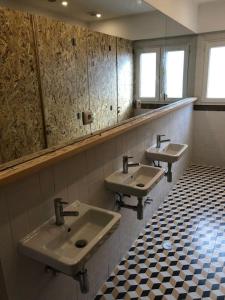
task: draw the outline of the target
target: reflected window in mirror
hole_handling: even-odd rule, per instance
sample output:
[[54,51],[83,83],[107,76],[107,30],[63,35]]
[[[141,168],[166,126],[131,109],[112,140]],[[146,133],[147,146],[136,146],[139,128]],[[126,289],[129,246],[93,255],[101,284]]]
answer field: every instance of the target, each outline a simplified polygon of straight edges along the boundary
[[189,50],[187,46],[180,46],[178,47],[162,47],[144,50],[138,52],[137,62],[138,68],[137,81],[138,85],[137,89],[138,93],[137,97],[143,102],[160,101],[172,101],[180,99],[186,97],[187,85],[188,59],[189,54]]
[[183,96],[184,71],[184,67],[185,51],[183,50],[174,50],[176,51],[171,50],[166,53],[166,65],[165,69],[166,73],[165,80],[165,92],[168,98],[182,98]]
[[151,53],[142,53],[140,56],[140,97],[145,98],[155,98],[156,96],[156,59],[157,55],[156,51]]

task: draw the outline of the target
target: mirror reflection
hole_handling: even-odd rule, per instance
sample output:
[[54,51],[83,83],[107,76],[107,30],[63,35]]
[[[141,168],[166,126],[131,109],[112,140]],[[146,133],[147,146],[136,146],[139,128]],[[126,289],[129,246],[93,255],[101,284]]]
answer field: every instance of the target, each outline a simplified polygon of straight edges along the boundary
[[194,62],[194,46],[195,40],[190,31],[162,14],[141,0],[102,0],[44,1],[12,0],[10,1],[0,1],[0,62],[1,66],[0,79],[0,169],[4,168],[39,155],[48,149],[53,149],[64,146],[86,136],[116,125],[142,113],[193,94],[193,88],[189,80]]

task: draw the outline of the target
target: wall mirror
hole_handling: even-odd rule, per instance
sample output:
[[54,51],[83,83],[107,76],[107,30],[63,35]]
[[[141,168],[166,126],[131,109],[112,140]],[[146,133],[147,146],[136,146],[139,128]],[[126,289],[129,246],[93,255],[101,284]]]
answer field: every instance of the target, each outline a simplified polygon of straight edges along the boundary
[[[192,87],[190,83],[184,84],[181,77],[187,82],[188,74],[187,70],[190,65],[183,54],[188,53],[187,44],[194,43],[189,30],[157,11],[142,0],[70,0],[66,1],[52,0],[31,1],[25,0],[1,0],[0,5],[0,144],[0,170],[2,170],[63,146],[110,127],[115,126],[151,109],[147,104],[173,101],[191,95]],[[171,80],[179,80],[179,89],[175,91],[171,88]],[[176,68],[174,73],[174,61],[180,61],[182,65]],[[140,99],[146,107],[135,106]],[[163,52],[169,52],[165,60]]]

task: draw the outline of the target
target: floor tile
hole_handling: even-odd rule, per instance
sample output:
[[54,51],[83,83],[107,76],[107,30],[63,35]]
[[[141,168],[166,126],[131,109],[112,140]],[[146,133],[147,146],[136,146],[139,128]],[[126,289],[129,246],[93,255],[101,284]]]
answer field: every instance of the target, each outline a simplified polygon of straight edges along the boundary
[[[192,165],[178,182],[165,200],[163,204],[153,217],[120,263],[115,269],[94,300],[135,299],[171,300],[179,299],[225,299],[225,169],[213,167]],[[164,250],[164,242],[170,242],[171,250]]]

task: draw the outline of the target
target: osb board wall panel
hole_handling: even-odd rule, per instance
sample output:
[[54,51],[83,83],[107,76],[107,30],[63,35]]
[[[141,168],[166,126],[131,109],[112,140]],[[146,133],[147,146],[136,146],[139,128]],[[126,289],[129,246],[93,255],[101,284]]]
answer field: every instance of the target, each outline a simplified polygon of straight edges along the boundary
[[88,58],[88,70],[89,82],[90,104],[90,108],[94,115],[94,121],[91,125],[91,130],[93,131],[100,130],[109,126],[116,124],[117,120],[117,88],[116,65],[116,38],[105,34],[89,31],[88,34],[87,46]]
[[35,57],[34,42],[32,28],[29,14],[6,9],[0,8],[0,162],[6,162],[37,151],[45,147],[44,139],[43,122],[41,111],[41,105],[38,87],[37,70]]
[[75,26],[48,18],[42,17],[36,17],[36,29],[40,69],[44,107],[45,119],[47,131],[47,137],[48,147],[54,146],[82,136],[90,133],[90,125],[82,126],[82,119],[78,119],[77,114],[89,109],[88,81],[87,74],[87,54],[86,49],[87,33],[85,28]]
[[[71,25],[43,17],[33,17],[34,23],[34,33],[30,15],[16,11],[0,8],[0,60],[1,65],[0,84],[0,163],[4,163],[41,150],[46,147],[44,134],[47,134],[48,147],[64,144],[89,133],[113,125],[117,123],[117,86],[123,78],[122,71],[117,84],[116,38],[104,34],[87,31],[87,29]],[[92,125],[83,126],[81,118],[79,120],[76,114],[89,109],[93,111],[95,120]],[[118,61],[118,67],[123,64],[122,54]],[[42,113],[41,100],[43,100],[44,116]],[[46,123],[46,133],[44,129],[43,119]],[[121,38],[119,45],[124,45]],[[120,50],[127,47],[121,46]],[[126,115],[130,115],[126,109]],[[123,92],[123,88],[119,89]]]
[[133,59],[133,51],[132,42],[121,38],[117,38],[117,60],[118,82],[118,121],[123,121],[133,116]]

